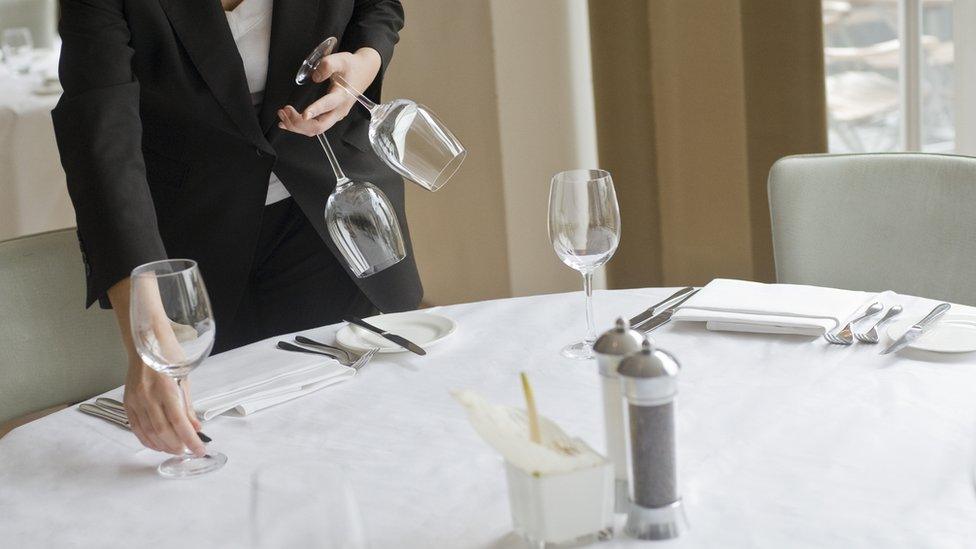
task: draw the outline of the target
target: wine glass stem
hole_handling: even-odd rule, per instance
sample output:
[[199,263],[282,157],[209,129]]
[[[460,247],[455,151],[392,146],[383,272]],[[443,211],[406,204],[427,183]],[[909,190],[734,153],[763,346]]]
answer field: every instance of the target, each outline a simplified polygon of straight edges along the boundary
[[328,159],[337,179],[337,188],[349,182],[337,160],[337,159],[324,133],[316,135]]
[[583,288],[585,296],[586,308],[586,334],[584,342],[588,347],[592,347],[596,337],[592,302],[592,272],[589,271],[582,273],[583,281]]
[[342,76],[334,72],[330,78],[344,90],[351,95],[371,113],[377,108],[377,104],[372,101],[350,85]]
[[[177,384],[179,404],[181,410],[188,410],[188,408],[182,384],[186,376],[181,376],[174,378]],[[189,449],[184,446],[183,455],[184,458],[191,458],[195,456]]]

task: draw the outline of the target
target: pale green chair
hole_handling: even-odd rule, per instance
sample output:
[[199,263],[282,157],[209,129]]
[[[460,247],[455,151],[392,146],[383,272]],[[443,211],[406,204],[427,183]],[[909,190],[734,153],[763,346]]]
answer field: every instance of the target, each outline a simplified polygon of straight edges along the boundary
[[16,418],[55,406],[78,402],[122,384],[126,368],[126,360],[113,313],[96,307],[86,310],[84,306],[85,284],[84,269],[74,228],[0,241],[0,381],[0,426]]
[[887,290],[976,306],[976,157],[915,153],[881,153],[838,155],[802,155],[783,158],[771,168],[768,185],[777,280],[782,282],[874,291]]

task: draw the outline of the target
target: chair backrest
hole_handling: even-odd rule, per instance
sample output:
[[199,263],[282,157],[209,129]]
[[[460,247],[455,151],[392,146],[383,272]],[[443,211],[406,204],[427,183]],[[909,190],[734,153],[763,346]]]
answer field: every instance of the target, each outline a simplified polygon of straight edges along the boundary
[[57,0],[0,0],[0,30],[18,27],[25,27],[30,29],[35,47],[46,48],[53,46],[57,34],[56,30],[57,22]]
[[842,155],[804,155],[782,158],[770,169],[769,194],[777,280],[783,282],[875,291],[888,290],[976,306],[976,157],[913,153],[882,153]]
[[112,311],[84,308],[85,280],[79,248],[74,228],[38,234],[0,242],[0,423],[24,414],[63,403],[79,401],[122,384],[126,368],[126,360]]

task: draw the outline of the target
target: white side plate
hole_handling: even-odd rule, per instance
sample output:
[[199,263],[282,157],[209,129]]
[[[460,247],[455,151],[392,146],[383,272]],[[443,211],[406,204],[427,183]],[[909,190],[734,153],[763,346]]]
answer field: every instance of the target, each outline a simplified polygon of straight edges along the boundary
[[[937,324],[908,346],[920,350],[945,353],[960,353],[976,351],[976,315],[964,314],[947,314],[939,320]],[[906,332],[917,319],[906,318],[895,321],[888,325],[886,330],[889,337],[894,341]]]
[[[404,337],[425,349],[452,334],[458,326],[452,319],[440,315],[419,311],[408,312],[377,315],[363,319],[368,323],[390,332]],[[336,333],[336,342],[342,347],[359,353],[377,347],[380,353],[390,353],[407,352],[407,350],[369,331],[357,326],[346,324]]]

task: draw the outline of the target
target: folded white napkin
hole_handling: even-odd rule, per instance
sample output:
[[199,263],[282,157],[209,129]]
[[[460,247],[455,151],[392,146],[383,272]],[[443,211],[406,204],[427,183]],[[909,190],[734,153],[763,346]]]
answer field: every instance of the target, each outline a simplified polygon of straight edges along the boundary
[[703,288],[676,311],[673,317],[673,321],[705,321],[709,330],[737,331],[818,336],[841,325],[874,300],[889,301],[894,294],[890,291],[879,294],[802,285],[770,284],[728,279],[715,279]]
[[210,357],[190,375],[193,406],[201,420],[207,420],[231,410],[241,415],[247,415],[351,378],[355,375],[356,371],[324,356],[283,351],[275,347],[276,338],[258,342]]

